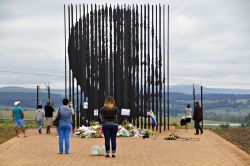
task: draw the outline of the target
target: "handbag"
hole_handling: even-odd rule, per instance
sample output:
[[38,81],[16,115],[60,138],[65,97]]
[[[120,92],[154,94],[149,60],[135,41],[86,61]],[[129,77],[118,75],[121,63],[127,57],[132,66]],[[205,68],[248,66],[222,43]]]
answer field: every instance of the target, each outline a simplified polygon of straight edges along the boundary
[[56,126],[60,125],[59,124],[60,114],[59,110],[60,112],[60,107],[59,109],[56,117],[53,121],[53,125]]

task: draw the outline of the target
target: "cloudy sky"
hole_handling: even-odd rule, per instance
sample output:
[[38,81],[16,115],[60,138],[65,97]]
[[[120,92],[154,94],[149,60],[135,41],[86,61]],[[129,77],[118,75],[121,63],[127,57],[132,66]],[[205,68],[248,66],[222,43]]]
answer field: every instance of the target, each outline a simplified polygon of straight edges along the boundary
[[[154,3],[170,4],[170,84],[187,84],[196,83],[211,87],[250,88],[250,0],[177,0],[173,1],[161,0],[155,0]],[[14,85],[12,86],[34,87],[38,84],[44,85],[45,82],[49,82],[53,88],[64,88],[64,50],[63,3],[69,4],[74,1],[74,4],[91,3],[102,3],[105,1],[90,0],[81,1],[79,0],[70,1],[64,0],[0,0],[0,87]],[[128,0],[117,1],[113,0],[107,0],[107,4],[126,3],[130,4],[136,1]],[[151,3],[153,0],[138,0],[137,3]]]

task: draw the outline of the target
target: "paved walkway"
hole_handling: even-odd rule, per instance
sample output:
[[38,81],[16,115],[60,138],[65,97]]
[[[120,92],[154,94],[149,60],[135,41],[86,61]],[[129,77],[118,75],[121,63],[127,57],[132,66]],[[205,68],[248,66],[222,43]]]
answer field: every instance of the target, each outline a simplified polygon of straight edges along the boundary
[[72,136],[70,139],[70,154],[64,154],[62,155],[58,154],[58,139],[55,134],[47,135],[45,134],[39,135],[36,130],[28,130],[26,139],[22,135],[18,138],[14,138],[5,143],[0,146],[0,165],[3,166],[70,166],[93,166],[97,165],[106,166],[180,166],[199,166],[205,165],[214,166],[233,166],[250,165],[250,155],[239,149],[235,146],[210,131],[205,131],[203,135],[197,136],[193,136],[194,130],[187,132],[183,130],[173,130],[177,135],[184,137],[196,137],[200,138],[200,141],[167,141],[162,139],[167,135],[167,132],[157,135],[149,139],[135,138],[118,138],[117,142],[118,146],[116,158],[106,158],[103,156],[90,156],[90,147],[95,144],[103,145],[104,141],[103,139],[82,139]]

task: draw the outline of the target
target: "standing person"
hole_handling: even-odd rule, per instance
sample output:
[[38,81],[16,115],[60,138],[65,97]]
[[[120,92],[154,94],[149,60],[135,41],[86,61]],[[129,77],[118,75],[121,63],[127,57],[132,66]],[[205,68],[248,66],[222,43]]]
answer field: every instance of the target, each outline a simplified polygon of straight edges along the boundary
[[54,109],[52,106],[50,100],[45,107],[45,113],[47,128],[47,132],[45,133],[50,134],[50,127],[52,124],[52,120]]
[[58,110],[57,116],[59,116],[59,126],[58,124],[57,129],[59,136],[59,154],[62,154],[63,152],[63,142],[65,142],[65,154],[69,154],[69,137],[72,127],[72,115],[74,115],[74,111],[71,104],[70,108],[69,105],[69,100],[65,98],[64,100],[63,98],[63,104]]
[[199,104],[199,102],[195,102],[195,106],[194,110],[193,119],[195,121],[195,125],[196,131],[195,135],[198,135],[199,133],[199,129],[200,131],[200,133],[203,134],[203,131],[200,125],[200,123],[203,119],[202,109]]
[[118,129],[118,122],[117,118],[118,114],[118,109],[115,105],[115,101],[112,96],[108,96],[105,100],[104,102],[104,106],[100,111],[100,120],[102,124],[103,124],[102,129],[105,139],[105,147],[106,153],[105,157],[109,157],[110,149],[110,141],[111,139],[112,147],[112,157],[115,157],[116,149],[116,137]]
[[43,108],[42,110],[42,105],[38,105],[38,107],[35,113],[35,120],[38,124],[38,129],[40,135],[42,133],[43,123],[44,118],[45,114]]
[[12,114],[13,120],[15,127],[16,136],[19,137],[18,132],[19,127],[21,128],[23,133],[24,137],[26,137],[24,125],[24,120],[23,122],[24,117],[23,108],[19,105],[21,104],[20,101],[16,101],[14,104],[14,106],[12,110]]
[[184,111],[185,113],[185,124],[186,132],[189,128],[189,126],[191,122],[192,116],[192,107],[191,109],[190,104],[187,104],[187,106]]

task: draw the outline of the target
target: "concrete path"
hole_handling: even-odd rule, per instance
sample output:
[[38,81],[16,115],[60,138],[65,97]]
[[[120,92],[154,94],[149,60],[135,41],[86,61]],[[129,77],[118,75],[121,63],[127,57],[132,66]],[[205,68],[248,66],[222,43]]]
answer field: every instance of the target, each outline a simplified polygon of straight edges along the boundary
[[96,138],[88,139],[83,139],[71,136],[70,141],[70,154],[58,154],[58,139],[56,136],[55,131],[50,135],[43,134],[39,135],[36,130],[28,130],[27,133],[28,137],[24,138],[21,134],[19,138],[14,138],[5,143],[0,146],[0,166],[79,166],[143,166],[204,166],[208,165],[211,166],[236,166],[250,165],[250,155],[249,155],[235,146],[210,131],[205,131],[203,135],[193,136],[194,130],[187,132],[183,130],[171,130],[180,136],[185,137],[196,137],[200,138],[200,141],[169,141],[163,139],[169,132],[162,133],[148,139],[136,138],[117,138],[117,158],[106,158],[103,156],[94,157],[90,155],[90,147],[95,144],[103,146],[105,140]]

